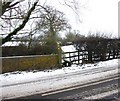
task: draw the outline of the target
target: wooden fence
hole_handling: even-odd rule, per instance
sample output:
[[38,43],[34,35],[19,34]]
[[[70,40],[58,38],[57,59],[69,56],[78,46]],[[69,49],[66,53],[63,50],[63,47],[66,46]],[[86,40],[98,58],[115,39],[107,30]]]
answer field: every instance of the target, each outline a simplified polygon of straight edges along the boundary
[[[90,63],[88,60],[88,55],[89,57],[88,51],[84,50],[79,51],[81,50],[76,50],[78,51],[68,52],[63,52],[62,55],[62,63],[64,63],[66,61],[71,63],[72,64],[83,64]],[[108,60],[120,58],[120,51],[116,51],[115,55],[114,52],[110,51],[106,53],[105,56],[105,60]],[[92,62],[102,61],[101,60],[99,56],[97,56],[99,55],[94,52],[92,52]]]

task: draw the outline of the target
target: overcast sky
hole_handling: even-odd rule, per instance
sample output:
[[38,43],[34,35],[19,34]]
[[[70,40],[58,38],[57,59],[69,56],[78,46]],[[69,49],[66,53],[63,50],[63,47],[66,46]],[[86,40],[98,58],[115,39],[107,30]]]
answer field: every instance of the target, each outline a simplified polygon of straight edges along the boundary
[[[66,16],[70,22],[70,25],[71,23],[73,29],[80,30],[80,33],[83,34],[87,34],[89,32],[100,32],[111,33],[115,36],[118,36],[118,1],[120,1],[120,0],[76,0],[77,4],[79,4],[79,8],[78,12],[80,16],[80,21],[81,19],[82,23],[80,23],[77,15],[68,7],[66,7],[57,2],[57,0],[47,0],[47,3],[54,6],[59,10],[60,10],[66,14]],[[58,0],[61,2],[62,4],[62,0]],[[46,0],[42,0],[44,1]]]

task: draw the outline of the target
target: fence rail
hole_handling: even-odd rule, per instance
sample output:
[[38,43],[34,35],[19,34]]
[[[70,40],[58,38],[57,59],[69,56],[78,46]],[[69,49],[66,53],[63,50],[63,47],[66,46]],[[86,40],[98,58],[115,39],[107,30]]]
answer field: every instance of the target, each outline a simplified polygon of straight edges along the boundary
[[[92,62],[96,62],[101,61],[101,59],[100,54],[102,53],[98,54],[94,53],[96,52],[92,52],[91,59],[92,57],[92,61],[89,61],[88,57],[89,57],[88,51],[86,50],[76,50],[78,51],[68,52],[63,52],[62,55],[62,63],[66,62],[70,62],[72,64],[83,64]],[[111,51],[106,52],[104,55],[104,60],[108,60],[120,58],[120,51],[116,51],[115,49],[115,53]]]

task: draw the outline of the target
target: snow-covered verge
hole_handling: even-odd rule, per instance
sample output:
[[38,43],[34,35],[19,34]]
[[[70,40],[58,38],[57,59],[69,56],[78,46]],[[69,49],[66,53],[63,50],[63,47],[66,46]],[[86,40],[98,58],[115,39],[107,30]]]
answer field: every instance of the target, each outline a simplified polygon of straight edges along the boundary
[[17,97],[30,95],[40,93],[45,93],[43,92],[54,90],[76,85],[81,84],[87,83],[92,81],[106,78],[106,77],[114,75],[118,73],[118,59],[113,59],[115,60],[112,60],[101,62],[94,64],[88,64],[81,66],[73,65],[70,67],[65,67],[61,69],[54,70],[40,71],[32,71],[30,72],[26,71],[20,72],[18,71],[10,73],[1,74],[0,77],[0,82],[2,82],[1,87],[3,100],[5,98],[13,98]]

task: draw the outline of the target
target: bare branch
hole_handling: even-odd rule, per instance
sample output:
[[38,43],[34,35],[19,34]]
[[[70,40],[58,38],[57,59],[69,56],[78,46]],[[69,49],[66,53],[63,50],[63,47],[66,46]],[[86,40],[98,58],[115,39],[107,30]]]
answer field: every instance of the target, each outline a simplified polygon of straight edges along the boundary
[[28,21],[32,12],[33,12],[38,2],[38,0],[37,0],[28,12],[26,17],[24,19],[21,25],[14,30],[14,31],[9,34],[8,33],[8,37],[7,35],[6,37],[2,39],[2,44],[4,44],[6,42],[10,41],[12,38],[12,36],[17,34],[20,30],[24,28],[24,27]]

